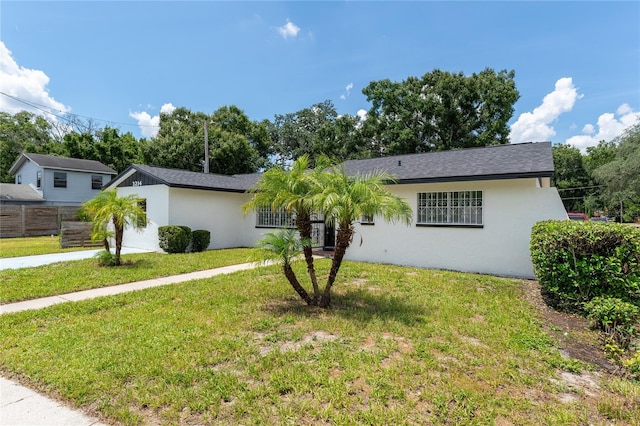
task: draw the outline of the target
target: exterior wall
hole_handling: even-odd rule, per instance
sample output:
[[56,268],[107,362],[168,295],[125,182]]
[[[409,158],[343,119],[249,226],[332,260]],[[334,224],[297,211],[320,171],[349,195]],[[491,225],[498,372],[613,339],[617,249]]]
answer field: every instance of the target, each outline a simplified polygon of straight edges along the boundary
[[[552,187],[541,187],[537,179],[520,179],[430,184],[392,185],[390,189],[408,201],[413,211],[413,223],[409,226],[385,223],[381,218],[374,218],[374,225],[356,225],[356,240],[363,239],[363,245],[355,243],[347,250],[346,258],[352,260],[405,265],[528,278],[535,278],[529,252],[530,228],[538,221],[550,219],[566,219],[566,212],[556,189]],[[169,224],[190,226],[193,230],[204,229],[211,231],[211,242],[209,249],[237,247],[252,247],[261,235],[274,229],[256,227],[255,212],[243,215],[241,206],[251,197],[247,194],[172,188],[160,184],[139,187],[118,187],[119,196],[135,194],[147,200],[148,227],[140,234],[131,229],[125,230],[123,246],[160,251],[157,235],[158,227]],[[417,210],[417,193],[437,191],[463,191],[483,190],[483,228],[416,226]]]
[[[42,205],[78,205],[96,196],[100,191],[100,189],[91,189],[91,179],[93,175],[101,175],[103,180],[103,185],[111,179],[111,175],[95,172],[81,172],[49,169],[40,167],[30,161],[26,161],[16,174],[15,181],[17,184],[18,175],[21,176],[22,184],[30,185],[40,193],[46,201]],[[62,172],[67,174],[67,188],[58,188],[54,187],[54,172]],[[39,189],[36,187],[38,171],[42,171],[42,185]]]
[[15,183],[18,184],[18,177],[20,174],[21,180],[21,184],[26,185],[30,185],[34,189],[43,197],[43,192],[42,188],[36,188],[37,178],[37,172],[42,170],[41,168],[30,161],[26,161],[15,175]]
[[[555,187],[540,188],[536,179],[515,180],[506,180],[407,185],[394,185],[389,188],[408,201],[413,211],[413,222],[410,226],[389,224],[376,216],[374,225],[356,225],[356,239],[363,239],[362,245],[354,244],[347,250],[346,259],[405,265],[528,278],[535,278],[529,252],[529,246],[531,227],[538,221],[550,219],[566,219],[566,212]],[[483,228],[416,226],[417,210],[417,193],[437,191],[461,191],[483,190]]]
[[262,234],[270,229],[260,229],[255,227],[255,213],[251,212],[244,217],[241,206],[250,199],[248,194],[175,188],[170,188],[164,185],[150,185],[139,187],[117,187],[118,195],[123,197],[133,193],[146,200],[148,225],[142,232],[138,232],[131,228],[125,230],[123,246],[156,251],[162,251],[158,243],[158,227],[166,225],[183,225],[188,226],[193,230],[199,229],[208,230],[211,234],[211,241],[209,249],[240,247],[252,247]]
[[252,246],[254,242],[247,235],[246,229],[254,224],[251,219],[252,215],[243,216],[241,206],[249,199],[247,195],[242,193],[223,192],[175,188],[170,188],[169,223],[173,225],[188,225],[192,230],[201,229],[210,231],[211,237],[210,249],[227,248],[246,246]]
[[127,196],[133,194],[141,198],[146,198],[148,226],[141,231],[137,231],[130,227],[126,227],[123,238],[123,246],[155,251],[161,251],[158,242],[158,227],[170,224],[169,221],[169,188],[164,185],[151,185],[153,186],[135,187],[117,187],[118,197]]

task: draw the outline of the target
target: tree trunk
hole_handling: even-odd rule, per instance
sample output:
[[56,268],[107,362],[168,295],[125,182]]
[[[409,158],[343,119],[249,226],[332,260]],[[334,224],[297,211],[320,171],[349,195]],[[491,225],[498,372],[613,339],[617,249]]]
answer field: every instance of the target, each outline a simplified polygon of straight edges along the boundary
[[323,293],[317,305],[324,308],[329,307],[331,298],[331,289],[334,283],[345,253],[351,242],[354,230],[350,223],[346,228],[339,227],[337,231],[335,250],[330,271],[328,276],[326,285]]
[[115,265],[117,266],[121,265],[121,254],[122,242],[123,238],[124,226],[119,224],[114,220],[115,234]]
[[301,285],[297,279],[294,272],[289,264],[285,264],[283,267],[284,273],[286,277],[294,289],[305,302],[309,305],[313,305],[313,301],[306,291]]
[[[310,277],[314,293],[314,304],[316,304],[321,295],[317,280],[312,251],[311,243],[303,245],[303,252],[307,266],[307,270]],[[296,217],[296,225],[301,237],[310,241],[312,236],[312,226],[311,219],[309,214],[298,214]]]

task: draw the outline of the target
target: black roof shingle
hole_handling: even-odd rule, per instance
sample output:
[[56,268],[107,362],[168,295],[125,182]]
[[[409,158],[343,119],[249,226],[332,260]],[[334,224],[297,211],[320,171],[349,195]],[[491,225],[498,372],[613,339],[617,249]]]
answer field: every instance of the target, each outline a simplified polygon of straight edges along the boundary
[[343,163],[347,174],[365,174],[377,171],[383,171],[395,176],[399,183],[457,181],[501,179],[524,177],[548,177],[552,175],[554,167],[550,142],[540,142],[491,146],[487,147],[404,155],[358,160],[350,160]]
[[27,159],[33,162],[39,166],[45,168],[102,173],[115,175],[116,171],[98,161],[54,156],[30,153],[23,153],[11,168],[9,173],[15,173]]
[[[398,183],[442,182],[540,177],[550,177],[554,170],[551,146],[550,142],[500,145],[478,148],[393,156],[377,158],[345,161],[343,164],[347,173],[352,175],[373,173],[379,171],[387,172],[396,178]],[[122,177],[134,169],[169,186],[222,191],[243,192],[251,188],[260,179],[261,173],[231,175],[208,174],[196,172],[140,165],[132,165],[107,185],[119,184]]]

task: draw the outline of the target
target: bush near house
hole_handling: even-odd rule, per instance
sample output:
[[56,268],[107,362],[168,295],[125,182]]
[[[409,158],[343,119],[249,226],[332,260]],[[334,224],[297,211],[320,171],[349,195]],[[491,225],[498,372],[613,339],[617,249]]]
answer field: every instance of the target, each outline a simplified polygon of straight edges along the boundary
[[158,227],[159,246],[167,253],[184,253],[191,242],[191,229],[185,226],[168,225]]
[[591,222],[555,221],[544,221],[535,224],[532,230],[530,249],[535,273],[550,304],[561,310],[584,313],[584,304],[596,297],[614,297],[640,306],[640,230],[625,225]]
[[192,233],[192,245],[191,252],[201,252],[207,249],[210,243],[210,231],[204,230],[194,230]]

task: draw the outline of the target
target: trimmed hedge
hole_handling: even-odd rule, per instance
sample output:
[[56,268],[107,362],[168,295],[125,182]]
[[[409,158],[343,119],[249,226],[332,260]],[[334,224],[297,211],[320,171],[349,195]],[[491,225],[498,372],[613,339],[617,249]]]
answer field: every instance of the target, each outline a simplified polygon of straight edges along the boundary
[[191,238],[191,228],[184,226],[169,225],[165,226],[158,227],[159,246],[167,253],[184,253],[189,245]]
[[192,232],[192,247],[191,252],[201,252],[207,249],[210,243],[210,231],[206,230],[196,230]]
[[535,273],[550,304],[561,310],[584,312],[584,304],[596,297],[611,297],[635,304],[640,304],[640,230],[627,225],[589,222],[566,221],[546,221],[535,224],[532,230],[530,248]]

